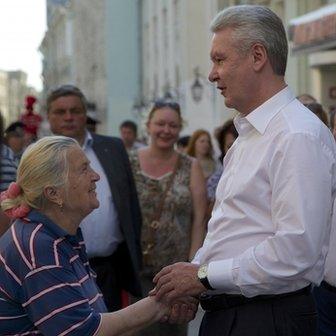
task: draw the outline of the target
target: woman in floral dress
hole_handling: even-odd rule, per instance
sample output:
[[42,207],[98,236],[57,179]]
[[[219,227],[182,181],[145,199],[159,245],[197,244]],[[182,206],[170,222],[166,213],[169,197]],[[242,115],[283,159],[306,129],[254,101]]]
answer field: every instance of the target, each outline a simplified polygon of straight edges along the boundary
[[[202,245],[205,234],[206,193],[205,182],[200,166],[196,160],[184,154],[178,153],[175,149],[175,144],[178,138],[182,125],[182,121],[179,104],[172,102],[159,101],[154,104],[147,121],[147,129],[150,139],[150,145],[132,154],[130,158],[138,194],[143,218],[142,237],[142,245],[144,266],[141,278],[143,289],[145,293],[154,287],[152,281],[155,274],[165,266],[180,261],[191,260],[196,252]],[[166,335],[185,336],[187,329],[186,325],[178,326],[166,323],[154,325],[139,334],[161,336]]]

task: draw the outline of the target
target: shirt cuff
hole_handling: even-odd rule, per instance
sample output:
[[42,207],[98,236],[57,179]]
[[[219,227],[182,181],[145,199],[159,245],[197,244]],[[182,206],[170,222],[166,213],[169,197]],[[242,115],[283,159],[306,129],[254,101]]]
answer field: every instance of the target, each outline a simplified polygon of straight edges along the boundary
[[226,259],[228,260],[213,261],[208,264],[207,275],[208,280],[212,288],[226,291],[230,291],[237,286],[234,284],[233,273],[233,259]]

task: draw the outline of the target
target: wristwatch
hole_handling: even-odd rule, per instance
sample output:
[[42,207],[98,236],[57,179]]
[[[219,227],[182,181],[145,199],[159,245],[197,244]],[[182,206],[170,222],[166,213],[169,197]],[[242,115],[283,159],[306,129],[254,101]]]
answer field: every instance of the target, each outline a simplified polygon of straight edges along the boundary
[[198,277],[199,281],[203,284],[203,286],[209,290],[213,290],[215,288],[212,288],[207,277],[208,264],[204,264],[200,266],[198,270]]

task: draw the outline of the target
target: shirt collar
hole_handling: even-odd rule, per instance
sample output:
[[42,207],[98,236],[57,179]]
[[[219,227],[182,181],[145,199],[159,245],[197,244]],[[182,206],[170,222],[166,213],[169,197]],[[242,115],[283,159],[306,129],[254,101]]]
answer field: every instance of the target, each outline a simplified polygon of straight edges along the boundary
[[82,236],[80,228],[78,228],[76,235],[71,235],[54,222],[48,217],[40,212],[36,210],[32,209],[29,213],[27,217],[27,218],[33,222],[42,223],[47,230],[52,232],[57,238],[61,238],[66,237],[71,240],[75,240],[80,239],[81,235]]
[[85,152],[85,150],[92,147],[93,142],[93,138],[91,134],[91,133],[86,130],[85,138],[83,143],[82,148]]
[[264,134],[265,130],[272,119],[280,110],[290,102],[296,98],[293,93],[287,86],[265,102],[250,113],[245,117],[238,115],[235,119],[235,124],[239,133],[239,132],[247,121],[250,125],[256,129],[260,134]]

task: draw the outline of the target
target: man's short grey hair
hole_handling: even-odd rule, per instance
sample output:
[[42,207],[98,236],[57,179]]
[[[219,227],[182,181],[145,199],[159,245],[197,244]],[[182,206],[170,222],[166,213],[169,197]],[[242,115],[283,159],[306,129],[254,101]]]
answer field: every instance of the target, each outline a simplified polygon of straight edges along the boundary
[[233,37],[236,43],[238,49],[242,52],[247,52],[253,44],[258,43],[262,44],[265,48],[273,70],[275,74],[284,76],[286,68],[288,51],[288,46],[285,29],[281,20],[275,13],[265,6],[251,5],[241,5],[227,8],[218,13],[211,23],[211,31],[215,33],[226,28],[233,28]]
[[61,97],[70,96],[76,96],[80,99],[82,104],[85,111],[86,113],[87,109],[87,101],[84,95],[80,89],[74,85],[66,84],[67,85],[62,85],[58,87],[53,89],[48,93],[46,103],[47,112],[49,112],[50,108],[52,102]]

